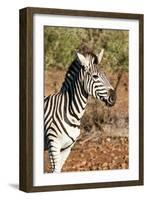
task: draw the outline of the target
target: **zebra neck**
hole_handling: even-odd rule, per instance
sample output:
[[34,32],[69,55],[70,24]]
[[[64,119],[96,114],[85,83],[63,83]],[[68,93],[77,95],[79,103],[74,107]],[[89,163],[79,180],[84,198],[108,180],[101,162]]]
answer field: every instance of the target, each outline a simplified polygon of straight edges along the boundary
[[73,83],[75,84],[70,84],[70,85],[67,91],[68,104],[70,115],[72,115],[78,122],[81,119],[84,113],[86,105],[87,105],[88,97],[88,96],[84,89],[83,82],[80,78],[82,77],[80,75],[78,79],[77,77],[77,80]]
[[69,113],[70,117],[78,121],[80,120],[84,113],[88,98],[88,95],[84,88],[84,70],[80,63],[79,64],[78,60],[74,60],[70,67],[69,68],[65,76],[65,79],[63,83],[60,91],[65,97],[65,107],[69,107],[68,108],[67,112]]

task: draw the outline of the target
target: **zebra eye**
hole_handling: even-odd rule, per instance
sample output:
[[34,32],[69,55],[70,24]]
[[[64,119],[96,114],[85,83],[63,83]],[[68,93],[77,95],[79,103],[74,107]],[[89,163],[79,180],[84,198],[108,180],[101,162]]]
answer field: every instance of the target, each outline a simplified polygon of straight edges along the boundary
[[95,79],[98,79],[98,76],[96,75],[91,76]]

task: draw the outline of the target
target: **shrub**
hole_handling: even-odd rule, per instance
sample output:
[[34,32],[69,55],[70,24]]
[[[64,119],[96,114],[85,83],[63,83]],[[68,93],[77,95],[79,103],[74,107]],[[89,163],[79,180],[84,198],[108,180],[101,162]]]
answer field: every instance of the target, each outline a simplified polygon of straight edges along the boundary
[[105,50],[104,58],[102,64],[104,68],[109,68],[114,71],[121,67],[125,70],[128,70],[128,31],[114,30],[91,29],[85,28],[79,28],[57,27],[50,27],[46,26],[44,29],[44,51],[45,59],[44,57],[45,65],[46,70],[52,67],[64,69],[68,68],[69,64],[73,61],[75,55],[74,50],[77,49],[82,50],[86,47],[95,53],[97,53],[102,48],[106,49]]

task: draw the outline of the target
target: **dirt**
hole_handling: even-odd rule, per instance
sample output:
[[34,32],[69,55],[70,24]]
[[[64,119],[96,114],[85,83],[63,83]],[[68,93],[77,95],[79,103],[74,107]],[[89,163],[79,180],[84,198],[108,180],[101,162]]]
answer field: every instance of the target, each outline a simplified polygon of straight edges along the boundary
[[[71,171],[83,171],[98,170],[119,169],[127,169],[128,167],[128,137],[110,137],[101,136],[99,137],[89,139],[89,136],[87,142],[86,140],[88,138],[82,137],[84,138],[79,139],[73,148],[70,155],[66,161],[63,167],[62,171],[66,172]],[[45,172],[50,172],[50,165],[48,161],[48,153],[46,150],[45,153],[44,157],[45,163]]]
[[[110,108],[106,107],[102,103],[98,102],[92,98],[89,98],[85,113],[82,119],[81,124],[81,134],[74,146],[70,154],[63,167],[62,171],[82,171],[99,170],[122,169],[126,169],[129,167],[129,163],[128,144],[129,144],[128,137],[128,80],[128,73],[124,72],[118,87],[117,94],[117,101],[114,107]],[[65,71],[55,70],[54,69],[45,72],[45,95],[53,94],[59,90],[64,79]],[[111,84],[115,87],[118,75],[117,73],[113,73],[107,72],[107,76]],[[50,164],[48,158],[48,153],[46,150],[44,153],[44,172],[50,172]]]

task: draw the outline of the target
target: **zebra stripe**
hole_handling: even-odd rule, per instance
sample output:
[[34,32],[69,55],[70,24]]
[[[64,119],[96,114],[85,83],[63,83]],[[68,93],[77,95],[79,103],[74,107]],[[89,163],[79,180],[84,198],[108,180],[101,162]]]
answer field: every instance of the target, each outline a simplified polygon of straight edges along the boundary
[[112,87],[104,74],[98,71],[96,64],[98,64],[98,59],[96,55],[89,53],[84,56],[77,52],[77,58],[73,61],[68,70],[65,76],[65,79],[58,93],[45,97],[44,102],[44,128],[45,148],[48,149],[50,159],[52,168],[52,172],[60,172],[64,163],[68,156],[73,145],[77,139],[80,133],[80,121],[84,113],[87,104],[88,96],[91,95],[97,99],[103,101],[107,106],[111,106],[115,104],[116,97],[113,87]]

